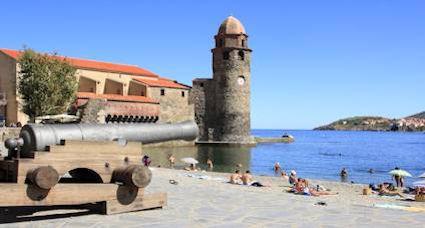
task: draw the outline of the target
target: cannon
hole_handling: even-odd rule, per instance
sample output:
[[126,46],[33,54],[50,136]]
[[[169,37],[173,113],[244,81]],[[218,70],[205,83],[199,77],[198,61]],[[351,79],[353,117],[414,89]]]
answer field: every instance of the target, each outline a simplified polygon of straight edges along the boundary
[[0,200],[0,207],[15,206],[31,206],[78,205],[96,203],[101,203],[103,213],[108,214],[162,207],[166,204],[166,193],[160,193],[144,194],[144,188],[149,185],[152,177],[151,171],[141,164],[142,144],[162,142],[173,140],[193,140],[197,137],[198,131],[197,125],[192,121],[173,124],[123,123],[119,124],[74,124],[26,125],[22,128],[19,138],[6,140],[5,145],[9,152],[7,157],[0,161],[0,194],[9,195]]
[[16,139],[9,139],[5,141],[5,147],[11,150],[19,149],[22,156],[30,156],[31,152],[36,151],[47,151],[50,145],[60,144],[60,140],[87,141],[117,141],[122,140],[140,142],[144,144],[168,141],[171,140],[191,140],[195,139],[198,133],[197,125],[192,121],[186,121],[175,124],[158,124],[140,123],[128,124],[124,123],[120,124],[59,124],[43,125],[39,124],[29,125],[25,125],[20,132],[20,138]]

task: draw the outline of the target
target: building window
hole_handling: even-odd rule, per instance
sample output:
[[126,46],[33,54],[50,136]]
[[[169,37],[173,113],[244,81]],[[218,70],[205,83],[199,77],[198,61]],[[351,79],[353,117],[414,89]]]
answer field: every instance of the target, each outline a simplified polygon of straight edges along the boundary
[[245,40],[241,40],[241,43],[242,47],[245,47]]
[[245,58],[244,57],[244,53],[241,49],[238,53],[240,60],[244,60]]
[[204,87],[204,83],[200,83],[200,87]]
[[182,91],[181,94],[182,97],[185,97],[185,91]]
[[223,52],[223,58],[224,60],[228,60],[230,56],[229,52],[225,51],[227,52]]
[[163,96],[165,95],[165,89],[161,89],[160,91],[160,95]]
[[141,96],[145,96],[145,92],[143,91],[141,91]]

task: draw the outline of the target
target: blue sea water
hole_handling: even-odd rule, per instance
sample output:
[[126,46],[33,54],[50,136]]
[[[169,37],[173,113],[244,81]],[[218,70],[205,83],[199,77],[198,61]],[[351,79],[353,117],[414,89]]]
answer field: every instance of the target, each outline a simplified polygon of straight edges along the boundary
[[[263,137],[279,137],[283,134],[287,133],[294,136],[296,142],[290,143],[273,143],[259,144],[255,147],[215,146],[207,145],[201,146],[166,148],[143,148],[144,152],[152,158],[152,164],[156,166],[169,167],[168,157],[171,153],[176,159],[176,168],[182,168],[185,164],[179,161],[184,157],[193,157],[199,161],[198,165],[203,169],[207,169],[206,164],[207,159],[211,159],[215,163],[212,171],[221,172],[233,172],[237,169],[248,170],[257,175],[275,175],[273,168],[275,162],[279,162],[282,168],[287,171],[296,170],[299,177],[316,179],[340,181],[339,171],[345,167],[349,173],[347,181],[364,184],[391,181],[391,176],[387,173],[397,166],[410,172],[414,177],[404,179],[407,184],[420,179],[416,177],[425,171],[425,133],[397,132],[340,131],[285,130],[253,130],[251,135]],[[368,169],[373,169],[374,173],[369,173]]]
[[[385,181],[392,181],[388,172],[397,166],[411,173],[415,177],[411,178],[406,178],[406,182],[409,183],[418,180],[417,176],[425,172],[425,133],[351,131],[323,131],[301,130],[253,130],[252,134],[256,136],[267,137],[278,137],[285,133],[295,136],[295,142],[288,144],[261,144],[251,150],[251,157],[250,166],[252,171],[257,174],[273,175],[272,166],[277,160],[285,170],[296,170],[298,175],[307,178],[333,180],[340,180],[339,174],[340,170],[344,167],[348,169],[349,175],[348,180],[358,183],[377,183]],[[366,171],[372,168],[375,172],[371,174]]]

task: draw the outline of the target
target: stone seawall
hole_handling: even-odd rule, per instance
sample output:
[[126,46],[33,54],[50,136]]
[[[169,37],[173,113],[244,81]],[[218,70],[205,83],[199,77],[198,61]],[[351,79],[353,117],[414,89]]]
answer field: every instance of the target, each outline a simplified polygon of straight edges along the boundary
[[143,147],[150,147],[148,148],[157,147],[180,147],[189,146],[193,146],[195,145],[195,141],[176,140],[175,140],[171,141],[163,142],[158,143],[146,144],[144,144]]

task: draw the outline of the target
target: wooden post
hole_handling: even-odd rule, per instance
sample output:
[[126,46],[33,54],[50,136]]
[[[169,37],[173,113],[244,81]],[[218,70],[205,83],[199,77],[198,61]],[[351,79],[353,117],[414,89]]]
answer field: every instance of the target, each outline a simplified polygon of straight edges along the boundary
[[59,179],[59,175],[58,173],[53,167],[49,166],[42,166],[28,171],[26,176],[30,183],[35,185],[40,188],[46,190],[50,189],[58,183]]
[[143,188],[147,186],[150,182],[152,177],[152,173],[147,167],[140,165],[130,165],[128,166],[120,167],[114,170],[112,176],[112,182],[122,182],[124,185],[137,187],[138,188]]

